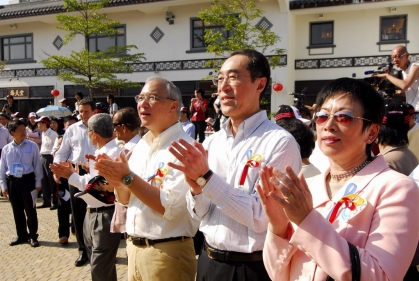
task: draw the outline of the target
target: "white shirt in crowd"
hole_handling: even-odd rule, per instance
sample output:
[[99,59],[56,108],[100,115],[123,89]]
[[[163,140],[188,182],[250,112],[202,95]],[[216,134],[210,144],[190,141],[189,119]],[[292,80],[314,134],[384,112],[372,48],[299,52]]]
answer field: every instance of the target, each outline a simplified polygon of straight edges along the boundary
[[188,120],[184,122],[182,122],[182,127],[185,132],[190,136],[193,138],[195,138],[195,125]]
[[240,181],[246,162],[256,154],[262,157],[260,164],[264,163],[284,172],[285,166],[289,165],[295,171],[301,171],[301,159],[298,145],[290,133],[268,120],[265,111],[260,111],[241,123],[235,138],[232,133],[230,119],[223,125],[221,130],[205,140],[204,147],[209,151],[208,162],[214,174],[205,186],[201,194],[194,196],[188,191],[187,196],[188,209],[192,217],[201,221],[200,230],[204,233],[206,241],[213,247],[223,250],[248,253],[262,250],[265,240],[268,223],[268,219],[262,208],[255,186],[259,179],[260,165],[254,168],[250,167],[244,184],[240,186]]
[[42,135],[42,140],[41,144],[40,153],[42,155],[50,154],[52,153],[55,142],[58,136],[58,135],[55,131],[50,128],[48,128],[47,131],[43,132],[42,131],[41,137]]
[[[407,90],[405,90],[406,99],[406,103],[411,104],[415,109],[417,112],[419,109],[419,79],[418,77]],[[404,80],[405,80],[407,76],[408,76],[412,66],[415,65],[415,66],[419,66],[419,62],[411,62],[406,71],[402,71],[403,79]]]
[[177,123],[164,131],[157,137],[153,139],[151,133],[147,133],[134,148],[132,155],[129,161],[129,166],[132,171],[143,179],[146,180],[156,174],[158,168],[163,173],[163,177],[157,176],[149,181],[151,184],[160,187],[160,199],[165,211],[163,216],[159,213],[151,209],[132,194],[130,198],[127,211],[126,230],[127,234],[131,236],[152,239],[160,239],[183,236],[192,237],[196,234],[198,228],[199,222],[190,217],[187,210],[185,194],[189,190],[189,186],[185,181],[183,173],[175,169],[170,168],[166,163],[171,162],[179,164],[179,162],[168,150],[172,141],[176,141],[181,138],[189,142],[194,141],[182,129],[180,122]]
[[13,137],[12,137],[7,129],[1,126],[0,127],[0,149],[1,149],[7,144],[13,141]]
[[94,154],[96,149],[94,145],[91,142],[88,137],[87,127],[80,121],[68,127],[64,134],[62,144],[57,152],[54,157],[54,163],[59,163],[64,162],[68,159],[74,164],[78,164],[81,162],[87,162],[85,158],[85,154]]

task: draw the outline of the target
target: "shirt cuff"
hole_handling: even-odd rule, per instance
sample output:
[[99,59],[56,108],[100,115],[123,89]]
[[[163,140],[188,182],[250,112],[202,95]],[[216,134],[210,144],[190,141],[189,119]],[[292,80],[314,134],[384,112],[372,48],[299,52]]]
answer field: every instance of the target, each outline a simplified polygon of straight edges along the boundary
[[[80,185],[80,179],[79,181],[80,176],[78,174],[74,173],[68,178],[68,182],[71,186],[72,185],[76,187],[80,190],[81,190]],[[84,191],[84,188],[83,189]]]

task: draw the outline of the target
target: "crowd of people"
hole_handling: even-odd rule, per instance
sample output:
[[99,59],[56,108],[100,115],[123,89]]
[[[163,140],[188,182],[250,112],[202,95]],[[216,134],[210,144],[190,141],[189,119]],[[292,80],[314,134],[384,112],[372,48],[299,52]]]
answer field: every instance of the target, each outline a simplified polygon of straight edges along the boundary
[[[42,193],[43,203],[37,208],[57,209],[59,243],[66,244],[71,231],[75,233],[79,252],[75,267],[90,262],[92,280],[117,280],[115,263],[120,237],[126,238],[128,261],[128,280],[197,280],[201,281],[268,280],[418,280],[419,246],[419,189],[414,179],[408,177],[419,164],[417,152],[409,146],[417,141],[416,105],[410,105],[397,99],[384,99],[369,83],[348,78],[342,78],[329,82],[318,94],[315,106],[309,108],[280,105],[273,123],[259,106],[262,93],[269,87],[270,69],[267,58],[255,50],[242,50],[233,53],[226,59],[214,80],[219,92],[206,101],[202,90],[197,89],[189,107],[183,107],[181,91],[171,82],[158,76],[149,77],[135,99],[138,108],[118,108],[112,97],[108,97],[110,111],[102,113],[103,107],[88,99],[77,99],[77,113],[65,119],[65,123],[60,120],[30,113],[27,120],[2,121],[17,113],[12,101],[0,116],[1,157],[0,162],[0,185],[4,196],[9,198],[12,206],[17,236],[10,246],[29,242],[32,247],[40,246],[37,237],[38,221],[34,203],[38,193]],[[408,58],[408,51],[399,46],[393,50],[392,59],[397,62]],[[213,103],[215,116],[209,116],[208,108]],[[411,76],[418,68],[411,68]]]

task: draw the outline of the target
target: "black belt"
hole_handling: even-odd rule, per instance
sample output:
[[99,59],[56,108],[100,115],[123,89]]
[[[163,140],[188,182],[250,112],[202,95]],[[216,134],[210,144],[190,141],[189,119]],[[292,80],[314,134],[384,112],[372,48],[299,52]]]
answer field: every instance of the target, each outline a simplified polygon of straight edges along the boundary
[[52,154],[41,154],[41,156],[45,157],[50,156],[52,156]]
[[23,174],[21,178],[16,177],[12,175],[6,175],[6,179],[12,180],[13,179],[20,179],[28,177],[34,175],[34,172],[30,172],[32,173],[24,174]]
[[114,209],[116,207],[113,205],[111,206],[107,206],[95,208],[87,207],[87,212],[91,213],[95,213],[110,209]]
[[211,247],[205,240],[205,250],[209,258],[219,261],[224,262],[252,262],[261,261],[263,260],[263,256],[262,251],[256,251],[251,253],[247,253],[228,251],[221,250]]
[[156,239],[154,240],[145,238],[135,237],[128,235],[127,234],[128,239],[129,239],[132,241],[133,245],[140,246],[146,246],[153,245],[159,243],[174,241],[179,240],[191,238],[189,237],[183,236],[167,238],[163,239]]

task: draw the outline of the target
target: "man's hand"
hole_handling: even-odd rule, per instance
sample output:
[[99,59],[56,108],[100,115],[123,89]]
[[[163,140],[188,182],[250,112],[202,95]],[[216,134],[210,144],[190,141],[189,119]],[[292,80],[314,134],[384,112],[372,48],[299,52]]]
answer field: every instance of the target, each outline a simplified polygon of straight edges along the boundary
[[53,163],[49,166],[51,170],[54,174],[54,178],[56,182],[57,182],[56,176],[57,178],[58,176],[58,182],[60,177],[68,179],[74,172],[75,174],[75,169],[73,168],[72,163],[68,160],[67,162],[57,163]]
[[8,190],[2,190],[2,193],[3,197],[8,198],[9,197],[8,192]]
[[199,143],[195,141],[191,145],[186,141],[182,139],[179,139],[178,142],[172,142],[169,151],[179,160],[181,164],[177,164],[170,162],[167,165],[171,167],[180,171],[184,173],[186,182],[191,186],[191,190],[192,194],[196,195],[202,193],[203,188],[196,184],[196,179],[200,177],[209,171],[208,158],[208,151]]
[[98,172],[98,174],[104,177],[108,181],[111,186],[118,187],[114,185],[117,183],[121,184],[122,178],[131,172],[124,152],[120,151],[120,159],[116,159],[112,160],[109,156],[105,154],[101,154],[97,156],[97,160],[94,167]]

